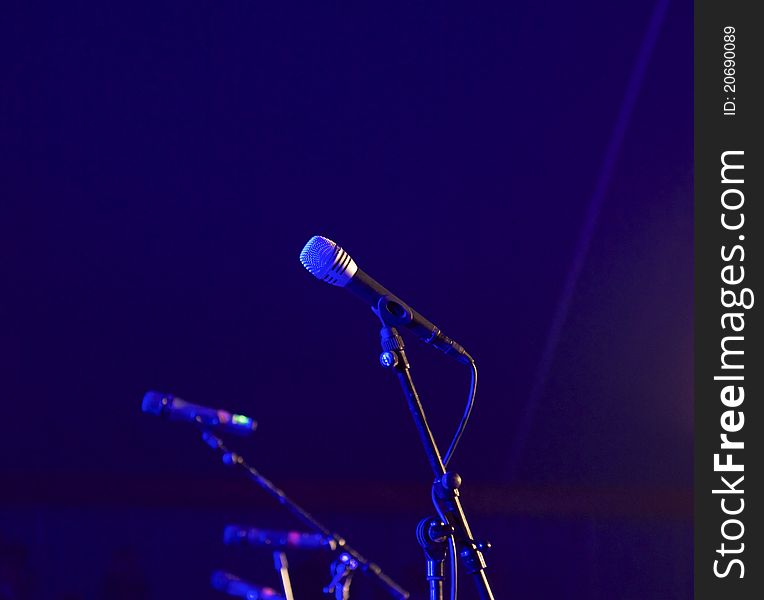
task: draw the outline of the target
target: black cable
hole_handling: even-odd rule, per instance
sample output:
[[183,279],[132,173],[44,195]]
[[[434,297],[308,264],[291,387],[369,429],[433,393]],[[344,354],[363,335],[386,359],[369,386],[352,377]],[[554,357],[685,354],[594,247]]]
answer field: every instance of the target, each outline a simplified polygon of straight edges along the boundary
[[450,444],[443,460],[444,467],[448,465],[459,442],[464,432],[475,402],[477,383],[477,369],[475,361],[471,359],[470,364],[472,370],[470,391],[466,407]]

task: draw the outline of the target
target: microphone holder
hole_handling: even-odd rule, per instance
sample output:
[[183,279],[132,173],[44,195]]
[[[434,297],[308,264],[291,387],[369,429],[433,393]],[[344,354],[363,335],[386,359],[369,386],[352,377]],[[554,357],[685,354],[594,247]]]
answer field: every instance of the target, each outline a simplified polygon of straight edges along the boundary
[[342,551],[342,556],[347,555],[348,561],[352,560],[353,570],[358,569],[375,577],[392,597],[401,600],[407,600],[410,594],[383,572],[379,566],[371,562],[350,546],[342,536],[330,530],[309,513],[290,498],[280,489],[252,466],[240,455],[230,450],[218,436],[208,430],[203,430],[202,438],[205,443],[220,454],[224,464],[242,469],[250,479],[275,499],[305,525],[323,536],[334,540],[336,547]]
[[[424,409],[412,379],[409,362],[404,349],[404,343],[396,328],[387,322],[385,316],[387,311],[378,309],[374,311],[382,322],[380,337],[382,351],[379,362],[385,367],[395,372],[405,397],[434,477],[432,498],[437,512],[448,527],[453,528],[453,536],[459,557],[467,573],[472,576],[481,600],[495,600],[485,572],[486,563],[482,552],[491,546],[486,543],[474,540],[461,504],[459,490],[462,478],[455,472],[447,472],[432,432],[428,424]],[[380,305],[385,302],[385,298],[381,298]]]
[[429,586],[429,600],[443,600],[444,563],[447,553],[448,537],[453,535],[454,531],[452,527],[446,525],[438,519],[427,517],[418,524],[416,533],[418,541],[424,552],[426,559],[426,576]]
[[324,593],[335,595],[335,600],[349,600],[350,596],[350,586],[354,575],[358,567],[358,562],[346,553],[342,553],[336,560],[331,563],[330,568],[332,579],[328,585],[323,589]]

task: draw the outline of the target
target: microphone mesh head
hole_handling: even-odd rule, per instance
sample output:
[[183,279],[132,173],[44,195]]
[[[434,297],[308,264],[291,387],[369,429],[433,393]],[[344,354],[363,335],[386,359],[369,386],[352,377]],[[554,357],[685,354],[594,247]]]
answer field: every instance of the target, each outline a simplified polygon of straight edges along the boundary
[[343,287],[348,284],[357,271],[357,266],[351,257],[338,245],[330,239],[320,236],[313,236],[305,245],[300,254],[300,261],[305,268],[317,278],[333,285]]

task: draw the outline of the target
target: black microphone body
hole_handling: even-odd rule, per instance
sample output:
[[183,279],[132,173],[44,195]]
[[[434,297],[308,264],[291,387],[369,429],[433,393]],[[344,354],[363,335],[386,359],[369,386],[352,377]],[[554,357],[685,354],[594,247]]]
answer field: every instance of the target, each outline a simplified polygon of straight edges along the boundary
[[244,598],[247,600],[285,600],[283,595],[272,588],[257,586],[246,581],[233,574],[222,571],[217,571],[212,574],[210,582],[213,588],[229,595]]
[[353,278],[346,287],[350,291],[370,303],[376,313],[387,326],[404,326],[423,341],[435,347],[453,358],[468,365],[472,359],[463,347],[447,336],[442,333],[438,327],[399,298],[390,292],[362,270],[358,269]]
[[143,398],[142,411],[148,413],[167,418],[171,420],[192,422],[202,426],[238,435],[249,435],[256,429],[257,425],[256,421],[244,415],[232,413],[224,410],[211,408],[191,403],[175,396],[154,391],[148,391]]
[[335,286],[344,287],[368,303],[387,327],[405,327],[422,340],[464,364],[470,364],[473,360],[463,347],[441,332],[439,328],[359,268],[345,250],[329,239],[319,236],[315,236],[307,242],[301,253],[300,259],[304,267],[316,277]]
[[336,541],[330,537],[316,533],[309,533],[294,531],[274,531],[236,525],[227,525],[224,531],[224,543],[229,546],[238,544],[282,550],[290,549],[311,550],[335,550],[337,546]]

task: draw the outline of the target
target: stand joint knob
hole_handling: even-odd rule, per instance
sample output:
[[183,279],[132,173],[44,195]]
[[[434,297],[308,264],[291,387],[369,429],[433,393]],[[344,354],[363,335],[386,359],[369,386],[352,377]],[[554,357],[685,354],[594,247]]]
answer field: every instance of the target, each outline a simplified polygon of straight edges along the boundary
[[448,471],[440,478],[440,482],[443,487],[450,490],[458,490],[462,483],[462,479],[460,475],[453,471]]
[[397,354],[394,352],[389,351],[385,351],[380,354],[380,364],[387,368],[396,367],[399,361]]

